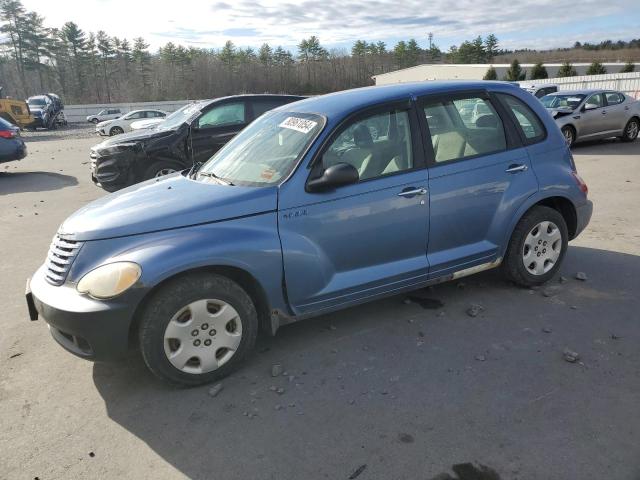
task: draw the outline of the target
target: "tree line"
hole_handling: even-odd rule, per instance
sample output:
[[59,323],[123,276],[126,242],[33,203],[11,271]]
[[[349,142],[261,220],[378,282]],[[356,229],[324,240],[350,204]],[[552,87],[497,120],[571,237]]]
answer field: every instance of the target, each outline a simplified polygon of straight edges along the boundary
[[153,53],[143,37],[129,39],[110,36],[104,31],[86,32],[73,22],[67,22],[59,28],[46,27],[44,18],[36,12],[27,11],[19,0],[0,0],[0,53],[0,83],[7,95],[19,98],[45,92],[59,93],[66,103],[99,103],[207,98],[242,93],[272,93],[317,94],[373,84],[373,75],[426,63],[490,63],[499,57],[513,52],[501,49],[497,37],[493,34],[464,41],[443,51],[434,43],[432,34],[428,33],[428,46],[423,49],[415,38],[400,41],[390,47],[384,42],[355,41],[351,49],[330,49],[323,46],[317,35],[301,40],[295,51],[265,43],[258,48],[237,46],[229,40],[220,48],[201,48],[187,47],[169,42]]
[[[545,79],[549,78],[546,68],[542,62],[535,63],[529,72],[523,70],[518,60],[514,59],[511,63],[509,68],[501,80],[510,81],[522,81],[528,79],[532,80]],[[577,76],[577,72],[571,62],[563,62],[556,75],[559,78]],[[587,67],[586,75],[600,75],[608,73],[606,67],[598,61],[594,61]],[[490,66],[484,76],[483,80],[499,80],[496,69],[492,66]],[[630,73],[635,71],[635,63],[628,61],[619,73]]]

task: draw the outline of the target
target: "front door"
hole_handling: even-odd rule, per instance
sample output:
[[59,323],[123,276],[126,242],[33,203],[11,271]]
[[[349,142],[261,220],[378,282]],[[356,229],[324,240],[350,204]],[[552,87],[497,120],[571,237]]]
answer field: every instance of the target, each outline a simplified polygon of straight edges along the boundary
[[191,145],[193,162],[202,162],[207,160],[246,126],[247,122],[246,104],[244,100],[220,104],[214,104],[210,109],[203,112],[198,118],[193,121],[191,128]]
[[425,282],[428,271],[426,252],[429,216],[428,177],[418,134],[415,112],[406,101],[400,108],[388,107],[353,119],[334,133],[320,155],[316,159],[312,175],[319,174],[326,168],[337,163],[349,163],[359,171],[360,181],[328,192],[316,193],[287,189],[280,193],[279,229],[282,246],[288,298],[297,315],[334,309]]
[[[515,212],[525,199],[537,190],[537,180],[531,168],[527,151],[516,134],[514,123],[498,114],[499,109],[507,116],[505,109],[483,92],[424,98],[420,102],[427,137],[425,142],[431,150],[429,173],[430,207],[430,228],[428,252],[428,261],[430,265],[430,278],[436,278],[479,265],[493,262],[497,259],[504,240],[504,234]],[[484,114],[475,118],[463,115],[471,105],[480,105]]]
[[604,104],[604,97],[602,93],[596,93],[588,97],[584,105],[584,110],[580,114],[580,130],[578,134],[578,138],[585,139],[591,137],[595,137],[600,135],[607,130],[605,126],[607,119],[607,111]]

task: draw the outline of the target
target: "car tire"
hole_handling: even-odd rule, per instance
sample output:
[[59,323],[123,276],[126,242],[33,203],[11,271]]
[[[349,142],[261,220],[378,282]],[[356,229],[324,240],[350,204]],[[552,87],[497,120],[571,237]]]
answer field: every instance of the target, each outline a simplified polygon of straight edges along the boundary
[[188,387],[205,384],[220,379],[235,370],[255,345],[258,329],[258,316],[252,299],[237,283],[224,276],[208,273],[197,273],[184,276],[171,281],[159,289],[147,303],[142,314],[139,327],[139,341],[142,355],[147,366],[157,377],[175,386]]
[[117,126],[113,126],[109,131],[109,135],[112,136],[117,135],[125,133],[124,132],[123,128]]
[[158,178],[181,170],[182,168],[177,166],[173,163],[166,161],[156,161],[148,167],[145,171],[143,175],[143,180],[148,180],[154,178]]
[[520,220],[513,231],[502,266],[503,272],[508,280],[522,286],[529,287],[543,284],[552,278],[557,272],[560,267],[568,246],[568,229],[563,216],[556,210],[543,206],[535,206],[526,213]]
[[632,142],[636,140],[640,131],[640,119],[633,117],[635,118],[630,119],[626,125],[624,129],[623,134],[621,140],[625,142]]
[[98,118],[94,118],[91,120],[89,121],[95,125],[97,125],[99,122]]
[[571,147],[575,144],[576,137],[576,133],[575,129],[571,126],[568,125],[563,127],[562,128],[561,130],[563,135],[568,146]]

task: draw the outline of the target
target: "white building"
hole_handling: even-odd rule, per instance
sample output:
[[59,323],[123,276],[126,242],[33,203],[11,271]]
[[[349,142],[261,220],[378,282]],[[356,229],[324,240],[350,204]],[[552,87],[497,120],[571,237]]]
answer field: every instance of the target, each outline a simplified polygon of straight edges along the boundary
[[[372,77],[377,85],[381,85],[405,82],[432,80],[482,80],[488,69],[492,66],[496,69],[498,79],[502,80],[511,64],[424,64],[417,66],[377,75]],[[562,63],[544,64],[550,79],[556,77]],[[624,67],[626,63],[603,63],[608,73],[619,73]],[[579,75],[585,75],[590,63],[574,63],[573,66]],[[535,64],[521,64],[522,71],[529,71]],[[640,71],[640,63],[635,63],[636,71]]]

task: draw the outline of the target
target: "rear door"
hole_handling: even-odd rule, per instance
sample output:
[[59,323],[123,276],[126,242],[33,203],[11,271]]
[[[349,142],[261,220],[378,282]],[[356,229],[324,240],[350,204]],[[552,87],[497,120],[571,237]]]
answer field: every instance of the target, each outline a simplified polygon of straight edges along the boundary
[[624,103],[624,97],[621,93],[615,92],[605,92],[604,95],[607,113],[605,117],[605,123],[606,130],[617,133],[622,132],[629,118],[628,107]]
[[[429,277],[434,278],[495,261],[501,250],[505,232],[519,206],[538,189],[537,180],[530,166],[529,156],[517,133],[516,127],[499,101],[482,90],[448,95],[419,98],[419,109],[429,164],[430,224],[428,252],[427,257],[430,268]],[[486,114],[466,119],[459,114],[470,104],[476,105],[476,109]]]
[[259,97],[249,98],[248,105],[250,109],[250,120],[252,121],[259,117],[268,111],[296,100],[285,97],[270,96],[268,97]]
[[214,103],[197,118],[193,122],[191,128],[191,147],[194,162],[204,161],[209,158],[230,140],[249,123],[249,114],[245,99],[228,101],[224,103]]

